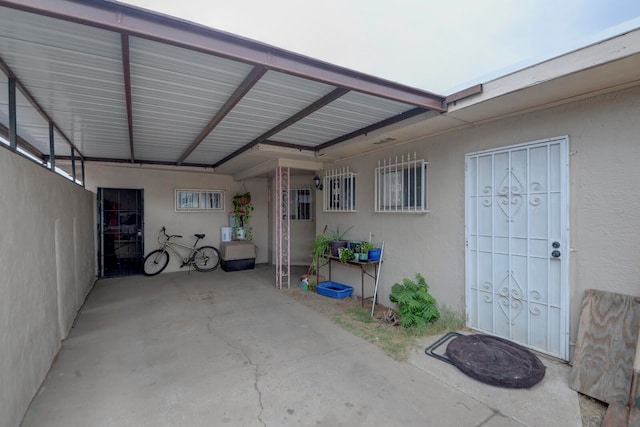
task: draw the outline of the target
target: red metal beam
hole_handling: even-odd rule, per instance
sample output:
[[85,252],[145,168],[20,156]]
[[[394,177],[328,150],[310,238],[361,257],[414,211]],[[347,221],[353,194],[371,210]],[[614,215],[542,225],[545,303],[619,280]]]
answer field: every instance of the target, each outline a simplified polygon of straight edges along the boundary
[[263,134],[254,140],[253,143],[260,143],[267,140],[267,139],[297,122],[330,103],[350,92],[346,89],[338,88],[316,101],[273,128]]
[[[115,163],[124,163],[131,164],[130,159],[118,158],[89,157],[88,157],[84,157],[84,162],[92,162]],[[172,166],[176,166],[175,162],[161,161],[143,161],[137,160],[133,164],[144,165],[142,164],[155,165]],[[183,163],[182,166],[187,167],[197,167],[205,169],[212,169],[211,164]],[[56,160],[63,160],[70,161],[72,156],[60,156],[56,155]],[[44,155],[43,160],[44,158],[45,163],[51,157],[48,155]]]
[[351,70],[228,33],[167,16],[118,3],[96,0],[0,0],[0,5],[62,19],[145,38],[256,65],[328,84],[361,92],[436,111],[445,111],[444,97],[428,92]]
[[255,67],[238,87],[225,103],[182,155],[176,163],[179,167],[183,162],[207,136],[224,118],[246,94],[262,77],[266,73],[267,69],[263,67]]
[[365,127],[350,133],[326,142],[316,147],[316,152],[326,148],[368,133],[410,118],[425,112],[427,110],[420,108],[415,108],[405,112],[384,120]]
[[445,104],[455,103],[457,101],[477,94],[482,93],[483,88],[482,84],[478,84],[473,86],[457,92],[450,95],[445,98]]
[[350,91],[346,89],[338,88],[314,102],[305,108],[258,137],[252,141],[214,164],[213,167],[218,167],[227,162],[260,143],[267,143],[267,145],[274,145],[299,149],[303,149],[300,145],[283,143],[272,141],[267,142],[268,138],[287,128],[300,120],[344,95]]

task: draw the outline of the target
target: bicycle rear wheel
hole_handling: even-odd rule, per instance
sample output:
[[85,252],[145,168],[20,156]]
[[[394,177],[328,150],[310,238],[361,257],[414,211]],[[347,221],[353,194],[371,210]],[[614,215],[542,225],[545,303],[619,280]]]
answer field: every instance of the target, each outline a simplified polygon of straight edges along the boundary
[[158,274],[164,270],[168,264],[169,260],[169,253],[161,249],[158,249],[151,252],[144,258],[143,271],[146,276],[153,276]]
[[220,256],[219,252],[215,247],[211,246],[202,246],[196,250],[193,259],[193,264],[194,268],[198,271],[205,272],[213,271],[219,266],[220,262]]

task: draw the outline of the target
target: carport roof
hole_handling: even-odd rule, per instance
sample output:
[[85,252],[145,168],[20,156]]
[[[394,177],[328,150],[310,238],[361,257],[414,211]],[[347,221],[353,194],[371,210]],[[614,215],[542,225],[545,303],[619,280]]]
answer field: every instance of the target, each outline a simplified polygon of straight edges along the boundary
[[0,133],[8,137],[11,109],[7,82],[13,80],[16,88],[17,141],[20,146],[45,162],[49,159],[51,132],[56,158],[69,157],[69,146],[84,160],[189,166],[220,167],[243,152],[254,149],[306,152],[309,158],[323,149],[429,112],[437,114],[446,110],[445,97],[360,73],[227,33],[112,1],[96,0],[0,0],[0,109]]

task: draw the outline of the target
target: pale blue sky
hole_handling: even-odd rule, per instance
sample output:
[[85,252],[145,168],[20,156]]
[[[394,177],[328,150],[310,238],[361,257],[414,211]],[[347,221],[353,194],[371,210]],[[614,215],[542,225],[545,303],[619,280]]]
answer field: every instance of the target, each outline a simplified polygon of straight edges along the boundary
[[634,28],[640,28],[640,0],[325,0],[312,2],[300,0],[126,0],[131,4],[243,36],[338,65],[443,95],[499,76]]

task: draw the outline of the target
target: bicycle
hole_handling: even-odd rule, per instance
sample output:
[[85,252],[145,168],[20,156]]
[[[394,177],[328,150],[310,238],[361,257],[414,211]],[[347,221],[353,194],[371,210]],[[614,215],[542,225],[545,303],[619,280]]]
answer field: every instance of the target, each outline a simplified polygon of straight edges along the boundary
[[[143,266],[143,271],[146,276],[153,276],[162,272],[168,264],[170,256],[168,250],[171,250],[182,262],[180,268],[187,266],[193,266],[197,271],[204,272],[209,272],[214,270],[220,265],[220,255],[218,250],[212,246],[203,246],[196,248],[198,242],[205,237],[205,234],[193,234],[197,241],[191,246],[171,240],[174,238],[182,238],[182,235],[167,235],[164,225],[158,234],[158,241],[161,247],[151,252],[145,256]],[[178,252],[178,248],[184,248],[189,250],[188,256],[184,257]]]

